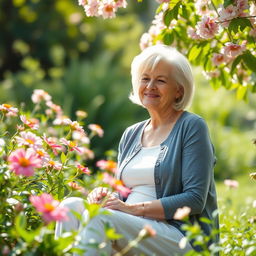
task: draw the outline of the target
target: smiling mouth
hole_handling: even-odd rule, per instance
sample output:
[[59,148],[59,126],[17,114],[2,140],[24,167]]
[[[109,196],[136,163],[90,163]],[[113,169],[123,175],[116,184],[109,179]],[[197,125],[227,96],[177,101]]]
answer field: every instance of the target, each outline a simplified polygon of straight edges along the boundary
[[161,97],[159,95],[150,93],[144,93],[144,96],[151,98],[156,98]]

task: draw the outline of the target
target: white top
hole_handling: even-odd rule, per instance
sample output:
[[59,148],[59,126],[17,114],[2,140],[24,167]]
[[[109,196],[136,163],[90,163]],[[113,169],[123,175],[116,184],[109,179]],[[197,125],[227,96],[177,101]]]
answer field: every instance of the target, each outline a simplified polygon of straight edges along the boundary
[[135,203],[154,200],[156,199],[155,185],[154,178],[154,169],[157,158],[160,152],[160,144],[159,146],[149,147],[143,147],[131,160],[124,168],[122,172],[122,180],[125,186],[131,189],[131,192],[128,197],[126,201],[128,203]]

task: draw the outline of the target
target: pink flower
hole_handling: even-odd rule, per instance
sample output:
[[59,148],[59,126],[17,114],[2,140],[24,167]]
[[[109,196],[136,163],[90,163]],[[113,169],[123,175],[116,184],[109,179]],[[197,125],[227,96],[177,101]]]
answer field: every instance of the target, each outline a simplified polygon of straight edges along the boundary
[[50,157],[48,153],[43,149],[39,148],[40,149],[36,149],[35,151],[37,155],[41,160],[43,165],[50,160]]
[[122,181],[120,180],[118,180],[113,177],[107,173],[105,173],[107,172],[103,173],[103,182],[107,183],[108,184],[114,189],[120,193],[123,197],[127,197],[128,195],[129,193],[130,195],[131,190],[123,185]]
[[20,118],[23,123],[29,127],[34,130],[37,130],[39,127],[39,120],[34,118],[27,118],[25,115],[21,115]]
[[93,159],[94,157],[94,152],[86,147],[80,147],[80,148],[82,152],[80,155],[85,156],[85,158]]
[[95,16],[99,16],[99,12],[100,2],[97,0],[88,0],[86,4],[83,4],[85,12],[88,17]]
[[230,5],[225,8],[223,7],[225,6],[220,6],[222,7],[218,9],[219,16],[218,18],[221,23],[221,26],[226,27],[228,26],[231,20],[237,17],[238,17],[238,11],[237,7],[233,5]]
[[143,33],[140,39],[140,49],[143,50],[148,47],[152,44],[152,38],[150,34],[148,33]]
[[83,6],[87,4],[88,0],[78,0],[78,5],[82,5]]
[[197,14],[202,16],[203,15],[207,14],[209,11],[208,4],[209,6],[209,1],[207,0],[197,0],[195,4],[196,12]]
[[55,161],[51,160],[50,160],[44,164],[45,167],[49,167],[49,168],[57,170],[61,170],[63,166],[60,162]]
[[195,29],[191,27],[189,27],[187,31],[188,36],[193,39],[195,40],[199,40],[202,39],[197,33]]
[[232,59],[233,59],[244,52],[243,51],[247,50],[246,49],[246,42],[244,41],[241,45],[235,44],[230,42],[226,43],[223,49],[224,54],[227,58]]
[[215,66],[219,66],[221,64],[225,62],[225,55],[224,55],[220,53],[214,53],[212,59],[212,61]]
[[0,111],[1,111],[5,114],[7,115],[5,116],[17,116],[18,110],[18,109],[13,107],[9,104],[1,104],[0,107]]
[[60,141],[60,142],[68,147],[70,151],[75,151],[81,154],[82,153],[82,149],[81,148],[77,146],[77,142],[73,141],[66,140],[65,138],[61,138]]
[[84,173],[88,175],[90,175],[91,172],[88,167],[86,167],[80,164],[78,164],[76,165],[78,169],[82,171]]
[[53,198],[50,194],[44,193],[39,196],[31,195],[29,199],[32,204],[36,209],[38,212],[42,213],[43,216],[42,216],[44,220],[48,223],[52,221],[60,221],[60,222],[68,220],[67,211],[68,213],[68,208],[59,206],[59,201],[53,199]]
[[117,163],[115,161],[111,160],[100,160],[96,162],[96,166],[100,168],[102,170],[107,170],[112,172],[115,173],[117,169]]
[[196,30],[197,28],[197,34],[201,37],[205,39],[210,39],[214,37],[217,32],[218,34],[219,27],[217,23],[216,23],[214,18],[209,17],[205,16],[204,15],[201,21],[197,23]]
[[173,219],[178,220],[182,220],[187,217],[188,217],[191,211],[191,209],[192,208],[185,206],[181,208],[179,208],[177,209],[173,217]]
[[80,132],[75,130],[74,132],[73,130],[72,137],[73,139],[77,141],[79,141],[84,144],[90,144],[90,140],[86,134],[85,132]]
[[37,136],[33,133],[31,132],[27,132],[23,131],[21,132],[20,133],[20,137],[17,136],[16,139],[18,146],[22,146],[24,145],[34,149],[35,150],[41,148],[42,148],[42,142],[43,142],[41,138]]
[[54,137],[48,137],[48,139],[44,133],[43,138],[43,139],[48,146],[52,149],[54,154],[57,155],[58,153],[56,149],[61,150],[62,150],[62,146],[57,144],[56,143],[57,139]]
[[91,131],[92,129],[92,132],[96,134],[100,137],[103,137],[104,132],[100,125],[96,124],[89,124],[88,127]]
[[79,185],[75,182],[69,182],[68,185],[74,190],[76,190],[84,194],[87,194],[85,188]]
[[72,130],[79,131],[80,133],[84,133],[84,130],[82,126],[80,126],[80,124],[76,121],[72,121],[69,119],[65,119],[64,121],[63,119],[63,123],[66,125],[69,125]]
[[62,110],[60,106],[55,104],[51,101],[47,101],[46,104],[51,110],[59,115],[62,115]]
[[212,71],[206,72],[204,72],[205,75],[207,79],[216,78],[220,76],[220,71],[217,69]]
[[77,117],[84,118],[86,118],[88,116],[87,112],[81,110],[77,110],[75,113]]
[[36,168],[40,168],[42,167],[42,163],[40,158],[38,158],[37,154],[31,149],[24,150],[23,148],[21,149],[17,149],[16,151],[12,152],[8,158],[9,163],[10,162],[9,166],[10,170],[14,171],[16,175],[31,176],[34,174],[34,169]]
[[99,11],[99,12],[102,16],[104,19],[109,18],[113,18],[115,17],[115,13],[117,9],[115,1],[111,0],[104,0],[100,2]]
[[156,231],[148,224],[147,223],[139,233],[139,237],[143,237],[144,239],[150,237],[155,237],[156,235]]
[[67,116],[63,115],[56,115],[58,116],[54,119],[53,124],[56,125],[66,125],[68,121],[66,120],[70,120],[70,122],[72,122]]
[[238,9],[239,12],[243,12],[245,10],[249,9],[248,0],[236,0],[236,5]]
[[229,179],[225,179],[224,182],[225,185],[230,188],[238,188],[239,184],[238,181]]
[[33,91],[32,98],[33,103],[40,103],[42,101],[49,101],[51,100],[51,96],[46,92],[44,90],[38,89],[36,89]]
[[160,3],[158,4],[165,3],[166,1],[166,3],[171,1],[169,0],[156,0],[156,2]]
[[116,3],[116,7],[118,8],[123,7],[121,8],[126,8],[127,6],[127,1],[125,0],[117,0]]

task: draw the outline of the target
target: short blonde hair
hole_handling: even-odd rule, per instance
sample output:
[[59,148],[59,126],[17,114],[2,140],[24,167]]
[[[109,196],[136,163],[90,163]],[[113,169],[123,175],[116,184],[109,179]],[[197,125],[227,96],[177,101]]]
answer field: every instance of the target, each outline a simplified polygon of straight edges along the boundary
[[141,76],[144,70],[148,68],[152,69],[162,60],[168,63],[172,68],[170,72],[178,85],[178,86],[182,87],[183,93],[182,97],[178,99],[178,101],[174,103],[173,108],[177,110],[182,110],[189,106],[192,100],[194,92],[194,83],[193,79],[192,70],[189,62],[186,57],[174,48],[166,45],[159,44],[157,45],[151,46],[142,51],[142,52],[133,59],[131,66],[132,85],[133,89],[129,97],[132,102],[139,105],[143,105],[139,97],[139,88]]

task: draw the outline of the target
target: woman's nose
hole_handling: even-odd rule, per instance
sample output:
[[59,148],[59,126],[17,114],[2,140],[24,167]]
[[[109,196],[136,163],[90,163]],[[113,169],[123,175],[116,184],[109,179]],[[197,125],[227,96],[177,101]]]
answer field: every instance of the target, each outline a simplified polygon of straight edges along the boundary
[[147,85],[147,88],[150,89],[155,88],[155,83],[153,79],[149,81]]

